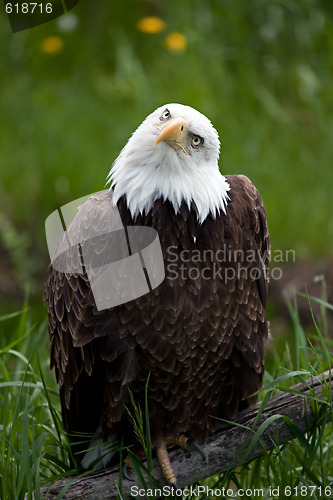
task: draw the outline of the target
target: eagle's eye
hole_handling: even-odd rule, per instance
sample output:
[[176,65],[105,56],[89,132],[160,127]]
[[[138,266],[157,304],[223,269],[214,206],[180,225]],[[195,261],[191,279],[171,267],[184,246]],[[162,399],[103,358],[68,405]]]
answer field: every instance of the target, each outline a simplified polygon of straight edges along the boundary
[[191,143],[192,147],[197,148],[201,145],[202,145],[204,141],[202,137],[198,136],[193,136],[191,139]]
[[167,109],[165,109],[165,110],[160,117],[160,120],[166,120],[166,119],[170,118],[171,114],[169,110]]

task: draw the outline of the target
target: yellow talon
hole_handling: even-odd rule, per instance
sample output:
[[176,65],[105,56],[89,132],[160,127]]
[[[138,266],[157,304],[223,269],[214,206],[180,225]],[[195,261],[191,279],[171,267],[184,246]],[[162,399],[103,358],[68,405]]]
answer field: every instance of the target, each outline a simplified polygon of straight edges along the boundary
[[176,477],[170,462],[169,456],[168,454],[166,445],[164,441],[161,441],[156,447],[156,451],[157,459],[161,468],[163,474],[168,483],[172,485],[176,484]]

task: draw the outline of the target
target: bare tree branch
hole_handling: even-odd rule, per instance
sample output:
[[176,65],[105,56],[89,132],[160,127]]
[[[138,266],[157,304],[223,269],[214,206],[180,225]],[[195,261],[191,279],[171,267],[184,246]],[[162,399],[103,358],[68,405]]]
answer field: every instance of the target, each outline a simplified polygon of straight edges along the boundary
[[[298,428],[297,433],[307,433],[320,419],[324,423],[332,418],[332,398],[333,394],[331,380],[333,376],[333,369],[297,385],[286,392],[281,392],[270,399],[265,406],[260,403],[239,413],[232,423],[223,423],[210,437],[204,449],[207,457],[206,461],[202,460],[201,456],[195,452],[189,453],[176,449],[169,453],[172,465],[177,476],[178,486],[183,487],[215,474],[230,470],[239,465],[249,462],[263,453],[263,448],[269,450],[295,438],[290,421]],[[62,497],[66,499],[79,499],[95,500],[99,498],[106,500],[116,499],[118,495],[119,468],[112,468],[81,478],[75,477],[62,479],[50,486],[41,489],[41,498],[48,499],[54,499],[64,487],[68,487],[67,493]],[[161,485],[165,484],[157,460],[153,459],[153,476]],[[133,485],[140,486],[136,479],[132,483],[123,478],[122,490],[123,494],[130,492]]]

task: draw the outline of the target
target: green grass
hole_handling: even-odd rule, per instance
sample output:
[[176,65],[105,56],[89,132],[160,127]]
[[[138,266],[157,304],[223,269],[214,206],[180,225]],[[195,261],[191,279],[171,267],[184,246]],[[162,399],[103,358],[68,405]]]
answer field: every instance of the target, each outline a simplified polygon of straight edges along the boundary
[[[46,325],[30,325],[28,311],[24,309],[16,316],[20,319],[13,333],[16,340],[10,344],[0,349],[0,430],[1,434],[0,469],[0,498],[4,500],[24,499],[26,492],[29,498],[39,498],[39,494],[34,495],[33,491],[39,491],[41,483],[51,477],[63,476],[69,469],[67,438],[63,432],[59,417],[59,398],[53,378],[48,374],[47,361]],[[51,381],[51,385],[47,386],[43,375],[45,371],[46,378]],[[7,321],[11,318],[1,317],[0,321]],[[52,400],[56,401],[57,410],[53,407]],[[39,361],[39,356],[43,356],[43,363]]]
[[[57,478],[79,472],[71,469],[69,458],[71,453],[69,444],[60,421],[60,404],[54,377],[49,371],[46,324],[38,325],[30,323],[31,311],[25,306],[22,311],[0,318],[0,325],[10,322],[14,325],[13,336],[17,340],[0,348],[0,420],[1,424],[0,457],[0,499],[23,499],[26,493],[28,499],[38,499],[40,485],[49,483]],[[200,482],[212,489],[256,489],[264,492],[260,498],[271,499],[270,486],[286,492],[285,497],[298,499],[305,488],[312,492],[312,499],[327,499],[323,492],[326,485],[333,487],[333,442],[332,421],[327,422],[327,416],[332,416],[331,383],[322,385],[322,398],[310,396],[316,423],[306,434],[302,434],[294,423],[285,419],[295,436],[294,440],[268,451],[263,447],[263,455],[250,463],[251,467],[243,466]],[[296,383],[302,382],[323,372],[333,363],[332,340],[318,328],[315,317],[311,340],[304,337],[304,332],[294,310],[294,337],[285,342],[284,349],[276,349],[276,344],[269,350],[264,386],[260,393],[262,401],[260,413],[272,395],[280,391],[290,392],[290,387]],[[145,467],[129,450],[134,470],[145,489],[155,483],[151,460],[152,456],[149,435],[149,422],[142,417],[141,409],[136,408],[133,418],[139,438],[142,442],[149,460]],[[279,416],[271,416],[255,432],[250,430],[249,447],[253,446],[260,441],[262,433],[268,425],[272,425]],[[323,314],[333,306],[320,299]],[[205,494],[186,498],[206,498]],[[230,495],[219,498],[238,498]],[[247,453],[240,447],[240,453]],[[145,407],[149,407],[148,399]]]

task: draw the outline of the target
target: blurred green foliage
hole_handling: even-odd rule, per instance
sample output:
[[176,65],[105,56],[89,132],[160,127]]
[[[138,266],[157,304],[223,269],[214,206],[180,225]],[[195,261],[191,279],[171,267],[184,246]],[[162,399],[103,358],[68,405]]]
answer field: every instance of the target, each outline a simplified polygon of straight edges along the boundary
[[[32,29],[13,34],[4,11],[0,19],[0,202],[1,218],[0,241],[3,246],[8,239],[6,227],[17,233],[17,241],[24,241],[22,260],[28,259],[36,281],[30,280],[34,292],[41,294],[41,283],[48,261],[44,232],[44,222],[47,216],[60,205],[103,188],[109,168],[130,135],[148,113],[164,103],[179,102],[193,106],[208,116],[219,132],[222,144],[221,167],[223,173],[242,173],[248,175],[259,189],[267,209],[273,249],[295,249],[297,259],[332,255],[333,219],[332,172],[333,144],[333,88],[332,81],[333,59],[333,3],[323,0],[255,0],[240,2],[232,0],[154,0],[124,0],[120,2],[81,2],[66,16]],[[137,22],[150,14],[164,19],[165,29],[154,35],[138,31]],[[181,32],[187,39],[185,50],[173,51],[167,46],[166,37],[170,32]],[[45,52],[43,45],[49,36],[59,37],[63,46],[52,54]]]

